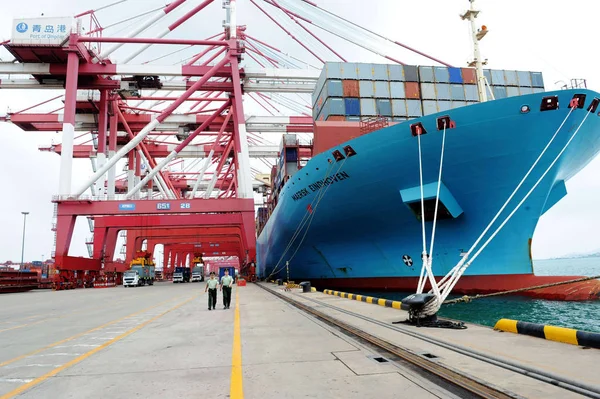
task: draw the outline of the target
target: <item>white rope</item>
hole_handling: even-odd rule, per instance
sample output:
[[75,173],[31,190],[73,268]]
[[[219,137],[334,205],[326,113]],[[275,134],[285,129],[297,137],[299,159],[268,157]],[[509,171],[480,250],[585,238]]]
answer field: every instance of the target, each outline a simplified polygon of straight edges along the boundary
[[[591,113],[589,110],[573,134],[541,176],[501,224],[474,255],[472,259],[465,263],[461,260],[463,264],[453,275],[443,288],[441,297],[429,304],[424,308],[424,312],[430,314],[436,313],[442,303],[449,294],[464,272],[470,265],[481,253],[512,217],[527,199],[553,167],[579,132],[583,124]],[[570,116],[575,107],[573,107],[569,113]]]
[[[307,227],[301,240],[296,249],[292,255],[287,261],[286,263],[289,263],[293,258],[301,246],[306,236],[314,218],[316,211],[317,208],[322,199],[331,185],[332,184],[328,185],[324,192],[320,195],[318,200],[310,216],[310,221]],[[337,170],[336,173],[338,173],[341,169],[348,158],[346,158],[341,164]]]
[[540,154],[508,198],[497,213],[489,223],[471,247],[455,267],[449,271],[449,272],[443,279],[438,282],[440,289],[444,289],[444,284],[467,260],[472,252],[508,205],[517,192],[531,173],[542,157],[546,152],[555,139],[575,108],[573,106],[551,138]]
[[[293,235],[281,256],[279,260],[267,278],[267,279],[273,275],[286,254],[293,244],[299,234],[301,230],[308,221],[310,217],[310,214],[307,208],[303,217],[295,231]],[[324,184],[323,184],[309,205],[312,209],[312,206],[318,198],[320,193],[325,186]],[[328,167],[325,176],[322,181],[324,182],[328,177],[335,164],[332,162]]]
[[[421,138],[422,131],[419,131],[417,135],[418,148],[419,164],[420,189],[421,211],[422,233],[422,246],[423,246],[421,258],[422,260],[422,265],[418,285],[417,293],[422,293],[423,288],[424,284],[424,276],[426,269],[427,262],[426,239],[426,229],[425,224],[424,203],[423,178],[422,157]],[[419,128],[417,125],[417,129]]]
[[[439,199],[441,184],[441,180],[443,168],[443,164],[445,149],[446,127],[446,120],[443,120],[444,126],[442,136],[442,143],[438,178],[438,182],[436,194],[436,201],[434,211],[433,225],[432,229],[429,256],[426,261],[427,261],[426,269],[429,280],[435,295],[438,297],[440,296],[438,285],[436,284],[435,277],[432,270],[432,262],[436,228],[437,222],[437,217],[439,205]],[[423,284],[418,292],[418,293],[422,293],[424,284],[424,279]]]

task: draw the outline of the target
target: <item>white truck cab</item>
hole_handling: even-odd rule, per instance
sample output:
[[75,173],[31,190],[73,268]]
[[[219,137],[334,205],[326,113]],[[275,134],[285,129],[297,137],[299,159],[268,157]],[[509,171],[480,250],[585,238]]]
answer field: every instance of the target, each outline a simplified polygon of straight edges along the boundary
[[184,279],[183,278],[183,273],[179,272],[177,272],[173,274],[173,283],[175,283],[179,282],[183,283]]
[[134,287],[140,285],[140,278],[139,273],[135,270],[129,270],[124,273],[123,278],[123,283],[124,287]]

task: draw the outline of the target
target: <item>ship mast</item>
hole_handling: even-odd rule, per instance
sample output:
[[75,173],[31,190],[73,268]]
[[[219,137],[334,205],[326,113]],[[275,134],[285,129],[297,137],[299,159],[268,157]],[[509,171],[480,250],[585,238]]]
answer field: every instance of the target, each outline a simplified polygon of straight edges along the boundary
[[479,11],[474,9],[474,4],[475,0],[469,0],[470,4],[470,9],[465,12],[461,17],[463,20],[467,19],[470,21],[474,50],[474,60],[469,63],[470,67],[476,66],[477,83],[480,102],[487,102],[486,81],[483,71],[483,65],[487,64],[487,60],[482,62],[479,47],[479,42],[488,32],[487,28],[484,24],[481,29],[477,29],[475,22],[475,18],[479,15]]

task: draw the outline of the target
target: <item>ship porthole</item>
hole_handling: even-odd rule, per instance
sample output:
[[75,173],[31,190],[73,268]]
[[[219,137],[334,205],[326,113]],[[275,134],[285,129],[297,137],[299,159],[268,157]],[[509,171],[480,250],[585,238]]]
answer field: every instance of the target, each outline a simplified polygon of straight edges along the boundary
[[523,105],[521,108],[521,113],[528,113],[530,111],[530,107],[527,105]]

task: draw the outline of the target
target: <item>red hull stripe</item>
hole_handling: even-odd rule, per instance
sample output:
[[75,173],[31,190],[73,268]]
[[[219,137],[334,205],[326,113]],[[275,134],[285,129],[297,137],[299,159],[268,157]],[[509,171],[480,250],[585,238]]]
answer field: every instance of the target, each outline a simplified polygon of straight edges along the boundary
[[[462,276],[452,293],[468,295],[486,294],[566,281],[581,278],[581,276],[536,276],[532,274],[517,274],[513,275],[494,275]],[[347,291],[351,290],[370,291],[397,291],[414,292],[418,282],[418,277],[408,277],[404,278],[396,277],[376,277],[372,278],[309,279],[303,279],[311,281],[312,286],[323,287]],[[589,300],[600,300],[600,280],[589,280],[586,281],[541,289],[521,292],[520,295],[543,299],[580,301]]]

